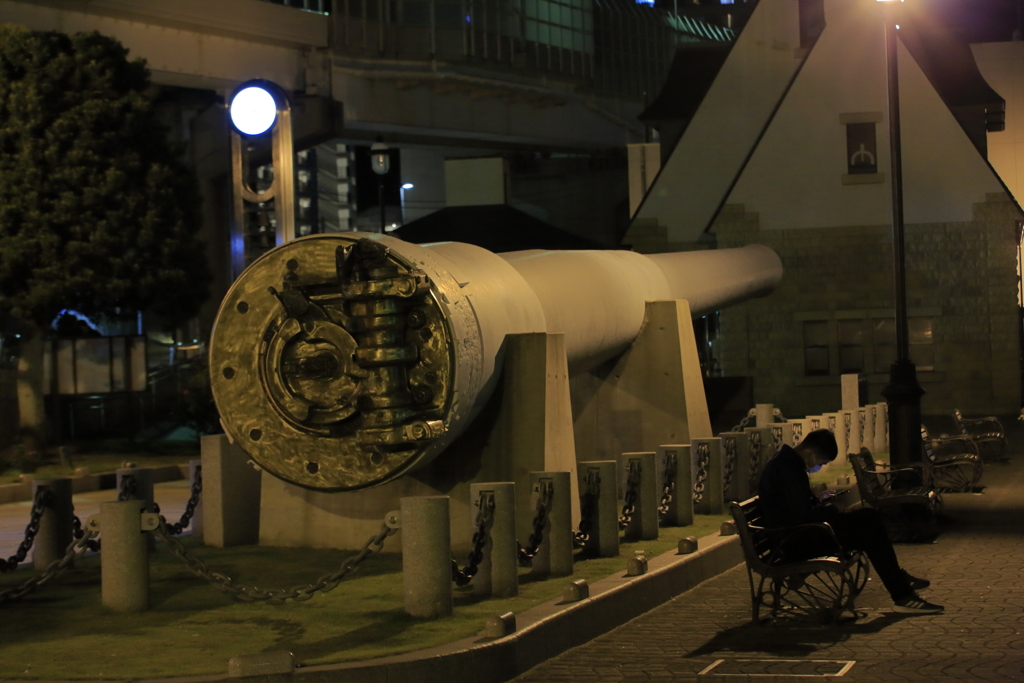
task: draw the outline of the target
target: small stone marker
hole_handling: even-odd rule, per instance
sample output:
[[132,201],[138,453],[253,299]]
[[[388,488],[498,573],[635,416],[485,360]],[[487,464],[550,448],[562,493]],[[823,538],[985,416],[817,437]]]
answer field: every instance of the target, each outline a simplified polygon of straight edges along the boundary
[[720,526],[720,536],[728,536],[735,535],[737,531],[736,525],[734,521],[723,521]]
[[228,676],[233,677],[244,677],[288,673],[294,673],[294,654],[286,651],[279,651],[249,655],[241,655],[230,658],[228,664]]
[[514,613],[510,612],[489,617],[485,622],[484,631],[484,636],[488,638],[500,638],[510,635],[516,631],[516,619]]
[[588,582],[584,579],[578,579],[567,584],[563,591],[562,597],[564,602],[577,602],[581,600],[589,598],[590,594]]
[[690,536],[679,540],[678,545],[678,554],[690,554],[697,551],[698,547],[698,540],[695,536]]
[[639,576],[645,574],[648,568],[648,560],[643,550],[635,551],[635,558],[630,558],[627,562],[627,576]]

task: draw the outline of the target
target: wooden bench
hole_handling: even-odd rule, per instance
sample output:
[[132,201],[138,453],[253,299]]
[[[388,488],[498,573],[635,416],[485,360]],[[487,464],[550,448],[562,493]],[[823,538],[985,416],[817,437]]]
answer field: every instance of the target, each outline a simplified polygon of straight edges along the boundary
[[913,542],[934,536],[934,528],[942,503],[941,495],[927,486],[918,486],[907,488],[896,488],[892,485],[898,481],[899,475],[910,473],[920,477],[920,470],[914,468],[884,469],[878,468],[869,449],[862,448],[859,453],[850,453],[848,457],[854,469],[861,498],[863,504],[876,509],[881,513],[893,542]]
[[[757,625],[774,618],[817,624],[833,623],[845,611],[853,609],[854,600],[862,590],[868,578],[869,567],[866,557],[861,552],[847,553],[841,548],[829,524],[808,524],[790,528],[769,531],[762,527],[758,496],[739,503],[734,501],[730,507],[739,535],[748,573],[751,598],[752,619]],[[821,556],[803,560],[808,546],[820,550]],[[787,559],[787,549],[794,550],[802,551],[794,558]]]

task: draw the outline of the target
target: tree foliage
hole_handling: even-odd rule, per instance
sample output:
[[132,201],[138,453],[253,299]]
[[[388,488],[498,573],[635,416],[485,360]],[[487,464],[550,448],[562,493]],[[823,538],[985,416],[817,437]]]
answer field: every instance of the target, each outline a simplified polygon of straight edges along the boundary
[[153,313],[167,326],[179,325],[194,315],[207,295],[209,277],[202,243],[195,239],[199,224],[199,202],[194,177],[179,159],[178,151],[169,141],[152,98],[148,69],[142,60],[128,61],[127,51],[119,42],[94,32],[68,35],[0,25],[0,315],[7,314],[45,327],[63,307],[106,316],[131,315],[141,310]]

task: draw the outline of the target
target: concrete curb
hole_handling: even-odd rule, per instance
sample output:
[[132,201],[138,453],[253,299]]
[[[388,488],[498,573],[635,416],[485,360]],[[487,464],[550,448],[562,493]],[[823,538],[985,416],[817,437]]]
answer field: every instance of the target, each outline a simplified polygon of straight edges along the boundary
[[[86,475],[81,477],[72,477],[72,493],[81,493],[116,488],[116,472],[106,472]],[[0,504],[4,504],[31,500],[32,481],[24,481],[19,483],[0,485]],[[188,478],[188,464],[182,465],[168,465],[153,468],[153,484]]]
[[[647,573],[636,577],[617,574],[590,584],[590,598],[568,604],[558,599],[541,604],[516,615],[517,632],[497,640],[475,636],[434,648],[366,661],[298,668],[292,673],[259,675],[260,683],[335,683],[340,680],[350,683],[503,683],[552,658],[611,630],[741,563],[743,559],[738,536],[723,537],[716,534],[700,539],[697,552],[683,556],[671,551],[650,560]],[[209,683],[235,680],[225,674],[148,680],[139,683]]]

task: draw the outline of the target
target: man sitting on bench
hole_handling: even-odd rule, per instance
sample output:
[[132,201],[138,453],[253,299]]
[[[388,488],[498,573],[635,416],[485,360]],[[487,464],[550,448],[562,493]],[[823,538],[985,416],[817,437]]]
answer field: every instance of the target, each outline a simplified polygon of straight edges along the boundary
[[[912,614],[930,614],[944,611],[942,606],[930,603],[919,597],[916,591],[926,589],[931,582],[912,576],[900,567],[881,515],[873,508],[863,508],[842,513],[832,505],[823,503],[812,493],[807,473],[816,471],[836,458],[838,449],[834,435],[827,429],[811,431],[795,449],[785,444],[766,464],[759,484],[758,493],[763,523],[768,530],[813,523],[828,523],[843,549],[863,551],[867,556],[894,602],[896,612]],[[791,559],[808,559],[816,555],[814,548],[804,548],[805,557]]]

